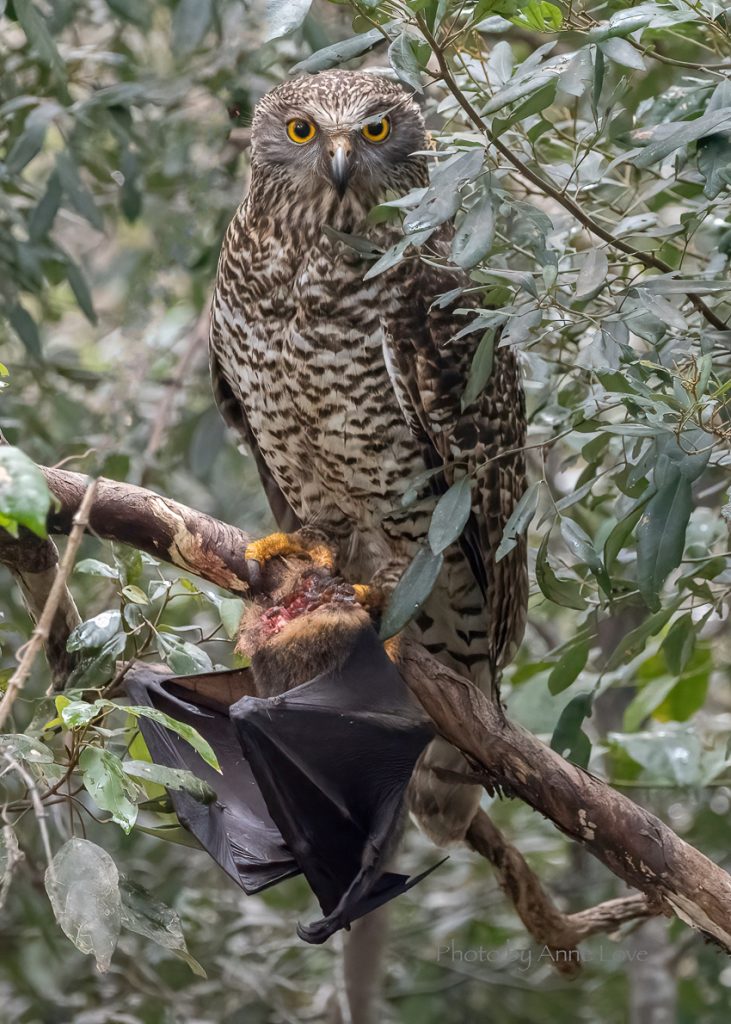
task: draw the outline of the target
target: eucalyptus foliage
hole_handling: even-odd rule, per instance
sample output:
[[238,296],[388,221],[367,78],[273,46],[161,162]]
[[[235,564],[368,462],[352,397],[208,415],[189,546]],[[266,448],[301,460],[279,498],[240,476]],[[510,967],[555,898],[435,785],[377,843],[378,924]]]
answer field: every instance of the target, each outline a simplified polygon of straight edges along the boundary
[[[446,219],[457,223],[448,265],[468,270],[481,310],[455,325],[480,337],[462,400],[469,403],[489,379],[496,346],[512,345],[521,355],[528,398],[530,485],[506,527],[497,557],[528,536],[531,571],[530,627],[503,685],[508,711],[576,762],[643,799],[720,863],[728,863],[731,800],[728,608],[731,590],[729,361],[731,302],[731,7],[713,0],[590,3],[525,0],[359,0],[348,3],[212,0],[7,0],[2,9],[0,87],[0,401],[7,448],[0,448],[0,528],[43,537],[51,496],[33,463],[71,458],[71,467],[147,485],[254,531],[269,526],[253,469],[225,437],[212,404],[196,330],[205,311],[223,229],[244,188],[251,110],[262,91],[291,73],[365,64],[395,74],[422,104],[435,141],[431,187],[388,202],[372,215],[401,221],[403,238],[387,253],[352,237],[374,280],[402,259],[438,260],[429,237]],[[333,996],[334,952],[297,945],[293,921],[308,912],[307,893],[296,879],[272,894],[245,900],[207,864],[171,813],[164,788],[181,788],[205,802],[212,792],[193,776],[152,765],[135,723],[148,709],[129,707],[117,689],[119,665],[136,656],[166,662],[179,674],[229,664],[242,603],[130,551],[89,540],[70,580],[84,620],[68,640],[79,661],[65,693],[46,698],[48,680],[40,662],[0,740],[3,797],[0,836],[0,1004],[9,1020],[169,1022],[316,1019]],[[526,970],[508,952],[531,947],[486,868],[461,851],[395,908],[383,1020],[460,1021],[483,1013],[498,1022],[567,1018],[622,1024],[643,980],[604,955],[607,939],[568,989],[537,950]],[[524,807],[493,800],[491,812],[571,910],[617,894],[615,880],[574,851]],[[727,986],[715,956],[675,924],[663,941],[667,953],[683,957],[683,980],[657,983],[657,1002],[677,1000],[683,1020],[727,1021]],[[464,477],[435,507],[429,537],[393,601],[383,632],[397,632],[422,600],[469,514],[470,482]],[[0,681],[6,682],[31,628],[9,574],[0,592]],[[413,871],[433,861],[429,844],[410,834],[404,858]],[[454,952],[481,947],[498,952],[492,961],[471,963]],[[424,479],[413,481],[405,503],[423,501]],[[46,804],[45,834],[35,818],[33,796]],[[184,736],[211,760],[199,735]]]

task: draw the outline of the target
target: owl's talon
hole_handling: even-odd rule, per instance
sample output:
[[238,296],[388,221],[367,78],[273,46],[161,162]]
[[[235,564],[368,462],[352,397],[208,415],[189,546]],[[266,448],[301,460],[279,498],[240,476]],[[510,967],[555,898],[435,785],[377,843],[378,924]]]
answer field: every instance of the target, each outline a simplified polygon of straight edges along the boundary
[[276,532],[252,542],[246,548],[244,553],[250,589],[255,592],[264,588],[265,569],[268,562],[276,558],[297,557],[307,559],[316,566],[330,573],[334,568],[335,558],[333,550],[324,540],[320,532],[303,530],[293,534]]
[[354,584],[353,589],[355,593],[356,599],[370,615],[380,615],[383,610],[385,603],[385,595],[381,588],[372,585],[364,584]]
[[262,564],[256,559],[250,558],[246,558],[246,562],[247,578],[249,587],[252,592],[256,592],[261,589],[263,577]]

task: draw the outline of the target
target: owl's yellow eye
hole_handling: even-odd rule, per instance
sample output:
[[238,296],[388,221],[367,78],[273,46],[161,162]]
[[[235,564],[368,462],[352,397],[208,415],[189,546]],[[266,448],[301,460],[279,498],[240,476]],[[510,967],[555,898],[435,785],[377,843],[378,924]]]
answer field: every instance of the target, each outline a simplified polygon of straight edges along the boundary
[[388,116],[381,119],[367,124],[362,129],[362,135],[367,141],[377,143],[383,142],[389,136],[391,128]]
[[287,133],[289,138],[294,142],[298,144],[302,144],[310,142],[315,136],[317,130],[315,125],[311,122],[302,118],[291,119],[287,124]]

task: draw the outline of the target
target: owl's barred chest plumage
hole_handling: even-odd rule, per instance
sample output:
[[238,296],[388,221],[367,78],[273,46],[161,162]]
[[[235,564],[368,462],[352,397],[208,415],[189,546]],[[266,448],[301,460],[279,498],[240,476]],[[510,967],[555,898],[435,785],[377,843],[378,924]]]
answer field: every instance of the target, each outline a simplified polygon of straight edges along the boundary
[[[246,406],[248,423],[263,457],[300,520],[342,532],[343,524],[362,535],[361,554],[370,547],[374,557],[360,568],[373,573],[395,540],[403,533],[405,555],[413,546],[413,534],[400,501],[413,479],[426,468],[420,446],[393,395],[393,385],[383,348],[388,323],[398,317],[399,292],[390,291],[382,279],[363,281],[367,265],[342,243],[324,233],[315,221],[302,227],[295,254],[282,238],[279,245],[258,245],[248,222],[245,203],[231,229],[226,261],[219,271],[233,287],[218,289],[213,312],[223,344],[213,346],[219,365],[237,399]],[[347,207],[332,218],[336,223],[348,220]],[[384,525],[391,541],[382,540]]]

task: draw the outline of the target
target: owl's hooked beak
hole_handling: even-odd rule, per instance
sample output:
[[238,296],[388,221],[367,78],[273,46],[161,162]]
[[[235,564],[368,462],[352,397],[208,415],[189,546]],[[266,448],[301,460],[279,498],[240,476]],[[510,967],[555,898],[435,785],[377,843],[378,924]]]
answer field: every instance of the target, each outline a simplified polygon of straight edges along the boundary
[[340,200],[342,200],[344,196],[348,186],[350,175],[350,163],[352,151],[350,144],[343,142],[337,142],[331,152],[331,162],[330,169],[331,179]]

